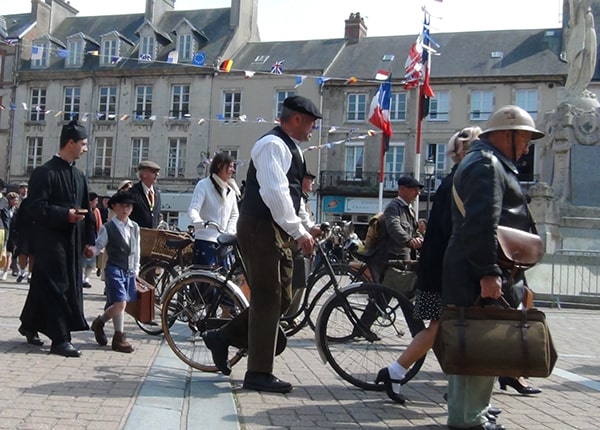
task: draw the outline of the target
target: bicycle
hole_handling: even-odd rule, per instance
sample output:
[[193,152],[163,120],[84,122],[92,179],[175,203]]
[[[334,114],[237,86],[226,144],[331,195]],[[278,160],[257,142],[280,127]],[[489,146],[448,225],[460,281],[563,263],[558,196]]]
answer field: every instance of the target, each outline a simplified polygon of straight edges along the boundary
[[[165,246],[174,253],[170,259],[149,257],[142,266],[139,273],[139,277],[154,286],[155,302],[155,315],[159,316],[162,308],[163,296],[167,288],[188,265],[184,258],[184,252],[188,246],[193,245],[194,241],[190,238],[185,238],[181,239],[166,239]],[[154,320],[148,323],[144,323],[136,319],[136,323],[141,330],[150,335],[158,335],[163,333],[162,324]]]
[[[362,282],[340,287],[334,268],[329,259],[322,239],[317,242],[316,248],[318,263],[311,273],[302,308],[295,314],[286,318],[290,320],[304,313],[302,320],[285,332],[291,336],[309,324],[311,314],[320,303],[319,299],[327,292],[331,293],[320,312],[315,324],[317,345],[323,357],[341,377],[352,384],[368,390],[382,390],[383,386],[374,383],[376,371],[397,357],[411,341],[413,336],[424,327],[422,321],[412,317],[412,304],[399,292],[381,285]],[[222,249],[233,250],[234,262],[225,274],[193,268],[180,275],[169,287],[163,303],[161,318],[165,339],[175,354],[187,364],[198,370],[216,372],[211,353],[203,342],[202,333],[222,326],[248,306],[248,301],[234,280],[246,273],[235,236],[223,234],[217,239]],[[314,279],[325,270],[329,276],[327,283],[317,291],[309,303],[310,285],[314,285]],[[246,353],[245,349],[229,348],[229,366],[235,365]],[[418,371],[424,361],[424,357],[411,368],[404,381],[410,380]],[[343,347],[347,356],[361,356],[360,361],[349,362],[337,353]],[[351,325],[350,333],[338,332],[342,323]],[[323,224],[326,236],[331,232],[327,225]],[[340,308],[343,315],[338,316]]]

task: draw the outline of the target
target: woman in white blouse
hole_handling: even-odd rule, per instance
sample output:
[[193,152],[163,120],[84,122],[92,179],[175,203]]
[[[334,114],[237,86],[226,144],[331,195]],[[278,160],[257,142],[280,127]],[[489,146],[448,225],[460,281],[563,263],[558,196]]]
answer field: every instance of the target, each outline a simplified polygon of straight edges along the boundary
[[208,220],[217,224],[228,233],[235,234],[238,215],[238,201],[240,197],[240,191],[233,177],[235,170],[234,158],[225,153],[219,153],[214,156],[209,169],[210,175],[197,183],[192,198],[188,211],[190,219],[195,228],[194,238],[195,238],[193,263],[214,267],[221,264],[215,252],[217,246],[216,239],[220,233],[215,227],[204,225]]

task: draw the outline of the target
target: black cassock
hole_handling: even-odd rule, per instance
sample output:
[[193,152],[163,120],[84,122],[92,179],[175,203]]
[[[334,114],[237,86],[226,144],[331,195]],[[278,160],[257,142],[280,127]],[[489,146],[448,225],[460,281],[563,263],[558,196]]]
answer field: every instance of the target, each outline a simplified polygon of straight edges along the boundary
[[54,342],[70,341],[70,332],[90,329],[84,316],[82,286],[82,256],[84,244],[95,244],[95,226],[91,212],[81,221],[76,224],[68,223],[68,212],[70,208],[84,208],[89,210],[88,189],[87,182],[82,172],[73,165],[55,155],[51,160],[33,171],[29,181],[29,205],[34,222],[32,227],[34,260],[29,292],[20,318],[24,328],[45,334]]

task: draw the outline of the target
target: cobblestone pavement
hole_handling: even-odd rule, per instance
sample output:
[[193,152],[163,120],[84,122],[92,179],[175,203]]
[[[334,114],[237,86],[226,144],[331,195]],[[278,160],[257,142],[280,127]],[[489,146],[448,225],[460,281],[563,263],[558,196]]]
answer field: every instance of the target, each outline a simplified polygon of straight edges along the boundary
[[[65,358],[49,354],[49,341],[41,348],[27,345],[17,331],[19,314],[27,292],[28,284],[17,284],[10,278],[0,285],[0,429],[7,429],[193,429],[209,429],[240,428],[244,430],[287,429],[436,429],[445,427],[446,409],[442,396],[445,390],[445,379],[433,355],[429,355],[421,371],[405,390],[410,401],[404,406],[391,403],[383,392],[365,392],[345,383],[319,357],[312,332],[308,327],[289,340],[288,348],[275,362],[275,374],[294,384],[294,391],[285,395],[252,392],[241,389],[246,363],[245,359],[235,366],[230,377],[193,371],[181,364],[160,338],[142,333],[130,318],[126,318],[126,332],[137,350],[132,354],[120,354],[96,345],[91,331],[74,333],[73,343],[83,351],[81,359]],[[552,376],[546,379],[531,379],[531,384],[542,389],[543,394],[524,398],[513,391],[494,390],[493,405],[504,409],[499,421],[509,429],[595,429],[600,401],[600,345],[596,337],[600,330],[600,312],[572,309],[545,309],[559,355],[559,360]],[[90,322],[102,310],[104,298],[100,281],[94,280],[92,289],[84,290],[86,314]],[[107,334],[113,329],[107,325]]]

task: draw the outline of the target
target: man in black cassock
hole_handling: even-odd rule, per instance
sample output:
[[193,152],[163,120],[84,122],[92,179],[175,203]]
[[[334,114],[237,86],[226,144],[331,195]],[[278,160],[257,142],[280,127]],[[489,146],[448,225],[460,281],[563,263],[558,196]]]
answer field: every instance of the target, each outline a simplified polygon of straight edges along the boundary
[[60,151],[53,158],[33,171],[29,183],[29,197],[31,214],[34,220],[33,230],[34,242],[34,262],[29,292],[20,317],[22,323],[18,331],[26,337],[29,344],[42,345],[38,332],[43,333],[51,339],[51,353],[69,357],[79,357],[82,353],[71,344],[71,331],[89,330],[83,311],[82,274],[82,258],[84,247],[93,245],[95,240],[95,226],[89,206],[87,181],[83,173],[73,165],[87,150],[87,134],[85,129],[74,120],[62,128],[60,140]]

